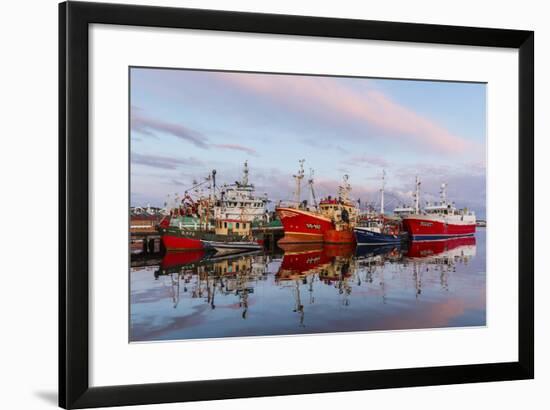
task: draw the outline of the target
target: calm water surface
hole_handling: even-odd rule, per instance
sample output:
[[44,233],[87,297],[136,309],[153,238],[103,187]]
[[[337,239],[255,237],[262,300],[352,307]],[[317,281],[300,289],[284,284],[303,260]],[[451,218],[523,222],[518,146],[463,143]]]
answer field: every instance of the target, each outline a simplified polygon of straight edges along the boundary
[[259,253],[229,257],[206,255],[200,252],[168,253],[159,265],[132,269],[130,273],[131,298],[130,303],[130,341],[144,341],[335,332],[482,326],[486,324],[486,272],[485,229],[480,227],[475,237],[431,242],[410,243],[406,246],[397,247],[297,246],[272,254]]

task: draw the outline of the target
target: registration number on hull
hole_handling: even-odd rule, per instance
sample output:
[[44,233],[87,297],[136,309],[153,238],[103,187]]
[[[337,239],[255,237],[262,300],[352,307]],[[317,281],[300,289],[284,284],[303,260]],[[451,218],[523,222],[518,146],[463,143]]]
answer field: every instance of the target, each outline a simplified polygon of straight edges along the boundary
[[306,227],[309,229],[313,229],[320,230],[321,228],[320,224],[306,224]]

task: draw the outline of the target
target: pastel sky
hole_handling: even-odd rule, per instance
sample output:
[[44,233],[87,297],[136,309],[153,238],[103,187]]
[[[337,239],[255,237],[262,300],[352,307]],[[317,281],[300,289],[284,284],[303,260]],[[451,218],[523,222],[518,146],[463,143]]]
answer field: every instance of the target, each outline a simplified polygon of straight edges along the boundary
[[243,161],[248,160],[251,180],[259,193],[267,193],[272,201],[291,199],[294,188],[292,176],[297,171],[299,159],[305,159],[306,176],[313,169],[317,196],[334,195],[343,175],[348,173],[353,197],[364,203],[378,204],[382,171],[386,172],[386,210],[410,202],[416,174],[421,178],[421,201],[436,200],[441,182],[448,183],[448,197],[459,207],[467,207],[476,211],[478,217],[485,218],[486,124],[486,84],[468,83],[228,72],[141,68],[132,68],[130,80],[131,96],[131,205],[163,206],[168,194],[182,193],[196,181],[202,181],[212,169],[216,169],[218,184],[240,179]]

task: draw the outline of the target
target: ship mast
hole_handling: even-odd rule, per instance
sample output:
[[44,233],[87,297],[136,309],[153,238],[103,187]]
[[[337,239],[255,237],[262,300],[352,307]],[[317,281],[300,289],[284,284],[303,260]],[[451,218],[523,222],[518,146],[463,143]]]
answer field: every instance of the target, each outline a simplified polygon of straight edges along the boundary
[[311,167],[310,170],[310,176],[308,182],[310,189],[311,198],[311,202],[313,203],[315,208],[317,208],[318,207],[316,198],[314,190],[314,181],[313,177],[314,175],[314,171]]
[[351,190],[351,186],[348,181],[349,179],[349,175],[345,174],[344,174],[343,178],[343,182],[341,186],[339,188],[339,195],[342,202],[348,202],[349,200],[349,194]]
[[299,160],[300,167],[298,172],[295,176],[294,174],[293,176],[296,182],[296,188],[294,194],[296,203],[298,204],[300,203],[301,191],[301,181],[304,177],[304,170],[303,165],[305,161],[304,159],[301,160]]
[[385,170],[383,170],[382,177],[382,185],[380,190],[381,196],[380,214],[383,215],[384,215],[384,197],[385,179]]
[[209,184],[209,188],[208,186],[209,192],[209,201],[212,201],[213,199],[213,187],[212,174],[209,174],[207,178],[206,176],[206,180]]
[[441,186],[440,193],[441,205],[446,205],[446,183],[442,183]]
[[245,161],[244,164],[243,175],[242,180],[241,182],[243,186],[247,186],[248,184],[248,173],[249,173],[247,161]]
[[415,214],[419,214],[420,213],[419,206],[419,198],[420,180],[418,176],[416,176],[415,191],[414,196],[415,210]]
[[212,192],[213,197],[215,200],[215,198],[216,192],[215,194],[216,186],[216,170],[214,169],[213,168],[212,173]]

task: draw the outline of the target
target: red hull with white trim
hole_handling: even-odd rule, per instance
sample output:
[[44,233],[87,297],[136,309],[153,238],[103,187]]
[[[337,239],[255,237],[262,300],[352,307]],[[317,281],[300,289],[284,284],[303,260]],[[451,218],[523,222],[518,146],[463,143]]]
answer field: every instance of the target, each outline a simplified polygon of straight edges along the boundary
[[476,228],[475,220],[461,220],[460,217],[449,218],[439,217],[434,217],[426,215],[411,215],[403,218],[403,225],[409,234],[412,240],[434,240],[452,237],[474,235]]
[[284,237],[279,242],[280,244],[291,243],[296,243],[315,242],[322,243],[325,232],[335,227],[330,219],[316,213],[299,209],[289,208],[277,208],[276,212],[283,225],[284,231]]

